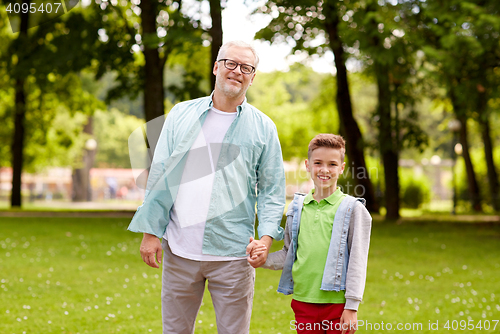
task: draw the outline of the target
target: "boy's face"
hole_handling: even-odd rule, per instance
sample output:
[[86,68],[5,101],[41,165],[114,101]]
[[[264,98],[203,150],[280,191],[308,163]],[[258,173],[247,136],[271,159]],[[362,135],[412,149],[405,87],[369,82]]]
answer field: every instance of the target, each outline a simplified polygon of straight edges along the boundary
[[340,149],[337,149],[325,147],[319,147],[312,152],[310,158],[305,161],[307,171],[310,173],[315,186],[316,191],[319,191],[333,193],[337,187],[337,182],[339,175],[343,173],[345,164],[341,159],[341,153]]

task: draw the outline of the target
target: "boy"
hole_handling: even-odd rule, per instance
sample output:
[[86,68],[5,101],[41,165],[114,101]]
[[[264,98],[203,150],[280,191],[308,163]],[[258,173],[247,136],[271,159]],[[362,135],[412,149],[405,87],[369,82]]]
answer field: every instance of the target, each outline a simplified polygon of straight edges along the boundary
[[345,142],[341,136],[330,134],[319,134],[311,140],[305,165],[314,183],[314,188],[306,195],[297,193],[288,208],[285,235],[285,243],[283,249],[269,255],[263,267],[276,270],[283,269],[278,291],[286,295],[293,293],[292,308],[295,314],[295,322],[291,322],[291,328],[296,329],[298,333],[354,333],[357,328],[357,309],[362,299],[365,283],[371,224],[371,216],[364,206],[364,199],[358,199],[343,193],[337,186],[337,180],[344,170]]

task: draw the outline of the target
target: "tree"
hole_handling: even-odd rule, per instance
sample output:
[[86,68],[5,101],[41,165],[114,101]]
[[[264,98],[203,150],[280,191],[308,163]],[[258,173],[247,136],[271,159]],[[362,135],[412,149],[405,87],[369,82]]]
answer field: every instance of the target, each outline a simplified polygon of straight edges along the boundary
[[[177,53],[189,44],[201,45],[201,31],[198,27],[199,23],[186,17],[181,11],[181,1],[167,2],[143,1],[144,10],[133,3],[95,1],[85,8],[72,10],[69,14],[61,16],[32,29],[29,34],[26,28],[26,41],[11,44],[5,56],[10,77],[17,82],[17,112],[15,137],[13,154],[14,182],[13,187],[14,205],[20,205],[20,176],[23,168],[22,164],[24,144],[21,140],[24,136],[22,130],[23,120],[30,111],[29,107],[23,111],[23,95],[21,90],[28,82],[32,91],[39,86],[42,97],[48,93],[47,88],[55,81],[69,73],[75,73],[87,67],[98,79],[111,70],[116,72],[118,84],[107,93],[107,102],[125,95],[137,96],[137,92],[144,91],[146,110],[146,119],[164,115],[164,101],[163,68],[168,56]],[[197,84],[187,88],[186,93],[199,92],[200,80],[189,79]],[[71,104],[73,99],[82,100],[77,96],[78,92],[72,92],[76,95],[63,101]],[[145,28],[141,30],[141,21],[134,13],[142,14]],[[81,110],[90,110],[94,104],[90,103]],[[190,72],[185,77],[193,77]],[[154,144],[154,134],[150,142]],[[141,47],[145,53],[140,53]],[[23,27],[28,24],[22,23]]]
[[421,151],[425,148],[428,142],[427,136],[418,124],[419,114],[415,105],[420,96],[416,76],[418,65],[416,54],[419,47],[419,40],[413,31],[413,14],[411,10],[412,1],[397,2],[366,0],[368,1],[345,1],[340,7],[342,20],[346,26],[343,32],[343,38],[352,57],[358,60],[362,65],[363,72],[373,77],[377,87],[377,105],[373,115],[374,123],[378,131],[378,148],[384,169],[386,217],[392,219],[399,219],[400,195],[399,166],[399,156],[404,149],[415,147]]
[[[12,181],[11,204],[12,207],[20,207],[22,202],[21,195],[21,175],[23,168],[24,156],[23,156],[25,136],[26,101],[25,84],[27,77],[27,73],[19,73],[19,75],[15,76],[15,95],[14,128],[14,133],[12,143],[12,162],[13,174]],[[14,43],[15,47],[20,49],[22,45],[27,45],[29,42],[27,33],[30,14],[28,11],[26,13],[20,12],[20,33]],[[24,67],[26,65],[21,58],[21,63]],[[30,1],[22,1],[29,5]]]
[[157,32],[157,18],[161,10],[159,2],[153,1],[146,1],[142,0],[140,3],[143,49],[144,59],[143,89],[144,95],[144,107],[146,122],[164,115],[164,93],[163,86],[164,66],[168,56],[168,51],[161,54],[159,49],[160,41]]
[[212,73],[213,65],[217,58],[218,51],[222,44],[223,39],[222,22],[222,11],[221,4],[220,0],[209,0],[210,4],[210,13],[211,17],[212,25],[209,31],[211,38],[211,55],[210,70],[209,74],[212,92],[215,87],[215,77]]
[[[13,173],[11,203],[12,207],[21,206],[22,202],[21,193],[21,174],[25,166],[26,158],[26,140],[32,139],[35,134],[45,141],[47,134],[47,129],[55,115],[55,109],[46,107],[57,100],[65,104],[72,110],[89,110],[93,105],[94,98],[71,89],[73,86],[67,84],[73,82],[75,78],[68,75],[89,66],[91,62],[91,50],[97,39],[97,30],[95,26],[85,21],[87,19],[77,10],[72,16],[72,20],[66,21],[68,17],[64,15],[33,28],[28,33],[28,29],[31,13],[20,13],[20,33],[17,39],[10,44],[2,62],[8,69],[8,74],[15,87],[15,101],[14,124],[12,147],[12,163]],[[27,123],[35,125],[28,128]],[[59,53],[63,57],[54,57]]]
[[496,1],[477,1],[479,2],[464,3],[459,4],[465,8],[463,9],[468,11],[474,19],[462,24],[469,23],[471,32],[480,44],[482,52],[477,56],[477,62],[482,67],[471,73],[470,86],[475,84],[475,87],[471,87],[471,95],[476,97],[468,101],[472,101],[471,110],[475,110],[478,115],[476,119],[480,127],[484,150],[484,154],[487,168],[487,175],[490,194],[490,203],[495,211],[500,211],[500,187],[497,171],[493,157],[493,149],[494,145],[492,139],[490,121],[490,117],[491,111],[488,107],[488,102],[494,94],[494,87],[498,87],[499,81],[498,75],[494,75],[494,70],[500,66],[500,50],[499,41],[500,25],[498,19],[500,12],[500,7]]
[[498,84],[498,79],[493,71],[500,65],[499,42],[500,26],[498,20],[499,6],[497,1],[466,1],[446,0],[438,4],[429,3],[422,7],[422,24],[420,28],[430,43],[424,47],[428,61],[434,65],[442,83],[447,88],[447,95],[453,106],[453,112],[462,125],[459,135],[462,146],[467,175],[468,190],[473,209],[477,211],[482,211],[480,191],[469,149],[467,122],[468,118],[475,118],[480,125],[489,182],[490,195],[494,209],[498,211],[500,207],[499,198],[499,187],[498,176],[492,154],[493,145],[490,132],[488,102]]
[[382,50],[387,49],[383,44],[385,40],[384,35],[388,34],[378,27],[382,22],[377,12],[378,4],[371,1],[367,1],[364,10],[359,10],[354,14],[356,18],[362,15],[361,21],[359,25],[364,35],[360,34],[357,40],[361,41],[360,49],[364,49],[365,53],[373,60],[373,69],[378,89],[378,101],[376,114],[378,118],[378,133],[379,149],[384,168],[385,191],[386,217],[390,219],[399,219],[400,195],[400,190],[398,168],[398,150],[397,146],[399,133],[398,129],[394,129],[395,121],[399,118],[392,116],[392,102],[394,99],[391,89],[393,78],[391,68],[395,63],[385,52],[385,56],[381,56]]
[[83,130],[83,134],[89,137],[85,142],[83,149],[82,160],[82,165],[73,169],[72,178],[72,185],[73,189],[72,198],[73,202],[80,202],[91,201],[92,199],[90,180],[90,170],[94,164],[96,145],[95,139],[92,138],[93,130],[93,116],[89,116]]
[[[316,73],[312,69],[301,64],[292,64],[288,72],[277,71],[268,73],[259,73],[259,79],[255,81],[247,93],[248,98],[254,106],[263,111],[273,120],[277,127],[279,139],[281,144],[283,157],[285,160],[302,159],[307,157],[307,145],[304,141],[311,140],[318,131],[328,132],[339,126],[338,120],[330,114],[335,110],[331,98],[333,79],[330,75]],[[330,104],[324,105],[318,105],[317,100],[329,100]]]
[[[344,45],[342,38],[339,15],[339,2],[332,0],[318,2],[310,0],[294,1],[284,0],[268,1],[265,6],[260,8],[260,12],[271,14],[273,18],[269,25],[256,34],[256,38],[277,42],[287,41],[293,45],[293,52],[298,53],[305,51],[309,54],[322,54],[329,49],[334,53],[335,57],[337,89],[336,99],[337,109],[341,125],[341,134],[345,136],[348,143],[346,150],[349,159],[353,164],[353,169],[357,171],[365,171],[365,177],[355,179],[356,182],[364,188],[367,201],[367,208],[373,212],[378,212],[378,205],[374,192],[373,186],[368,176],[364,154],[364,145],[360,129],[353,115],[346,65],[346,56],[343,49]],[[315,46],[315,39],[326,36],[326,41]],[[356,171],[356,175],[361,174]]]
[[[143,95],[145,121],[157,120],[149,124],[147,130],[148,144],[153,152],[162,126],[161,118],[165,113],[165,90],[164,86],[165,66],[170,56],[180,52],[187,52],[190,45],[201,45],[203,32],[198,21],[190,18],[184,14],[182,0],[175,1],[149,1],[127,2],[114,2],[92,3],[87,10],[92,11],[103,18],[100,32],[104,39],[103,43],[107,45],[109,53],[113,54],[115,59],[99,59],[100,65],[97,72],[98,79],[107,71],[116,71],[118,85],[109,91],[106,100],[108,102],[128,95],[135,99],[141,91]],[[199,88],[199,79],[195,85],[189,88],[194,88],[194,94],[198,94]],[[186,77],[190,76],[192,72],[186,71]],[[130,54],[135,56],[130,60]]]

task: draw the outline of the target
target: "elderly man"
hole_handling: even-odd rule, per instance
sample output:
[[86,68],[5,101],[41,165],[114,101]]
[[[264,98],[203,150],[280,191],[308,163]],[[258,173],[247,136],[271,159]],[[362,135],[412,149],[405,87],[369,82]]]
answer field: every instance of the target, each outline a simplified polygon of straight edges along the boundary
[[[246,92],[254,79],[259,57],[251,45],[236,41],[221,46],[212,72],[216,77],[216,86],[211,96],[178,103],[167,116],[155,150],[144,201],[137,211],[129,227],[131,231],[144,233],[140,249],[144,262],[154,268],[159,268],[163,248],[162,314],[164,334],[194,334],[195,320],[202,301],[206,280],[211,294],[216,315],[218,334],[243,334],[249,332],[255,275],[255,269],[265,263],[273,239],[282,240],[283,231],[280,225],[285,203],[285,182],[281,150],[275,125],[267,116],[246,102]],[[254,240],[256,202],[259,221],[258,231],[261,240]]]

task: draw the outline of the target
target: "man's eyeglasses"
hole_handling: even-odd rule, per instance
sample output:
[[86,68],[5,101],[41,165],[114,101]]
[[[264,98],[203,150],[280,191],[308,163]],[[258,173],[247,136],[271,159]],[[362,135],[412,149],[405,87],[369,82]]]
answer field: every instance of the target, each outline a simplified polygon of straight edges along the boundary
[[227,69],[232,70],[236,69],[239,65],[242,73],[247,74],[253,74],[251,73],[255,72],[255,67],[251,65],[245,64],[240,64],[232,60],[228,59],[221,59],[217,61],[223,61],[224,63],[224,65]]

